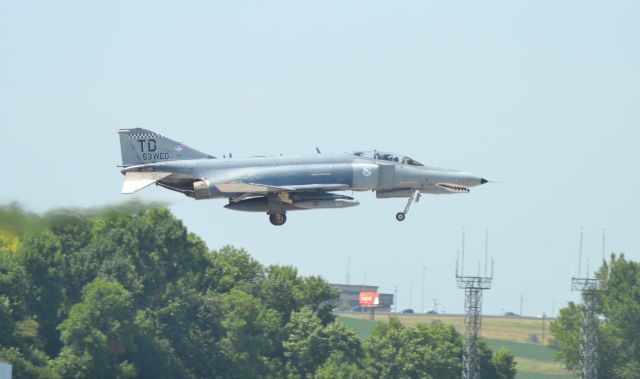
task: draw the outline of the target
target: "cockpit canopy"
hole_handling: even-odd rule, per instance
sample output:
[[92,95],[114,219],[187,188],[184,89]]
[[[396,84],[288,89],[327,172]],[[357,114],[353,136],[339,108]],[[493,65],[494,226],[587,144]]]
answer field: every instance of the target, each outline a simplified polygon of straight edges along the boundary
[[409,157],[393,153],[374,150],[372,151],[359,151],[354,153],[355,156],[371,159],[388,161],[401,163],[403,164],[415,166],[424,166],[424,165]]

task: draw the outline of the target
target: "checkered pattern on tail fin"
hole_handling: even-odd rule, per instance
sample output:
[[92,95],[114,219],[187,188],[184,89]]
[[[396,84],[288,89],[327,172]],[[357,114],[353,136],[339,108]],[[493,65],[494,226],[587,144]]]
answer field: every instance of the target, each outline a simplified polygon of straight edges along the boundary
[[139,128],[134,129],[122,129],[118,131],[120,138],[122,161],[122,166],[128,166],[166,161],[180,160],[216,158],[191,148],[181,143],[174,141],[159,134],[151,131]]

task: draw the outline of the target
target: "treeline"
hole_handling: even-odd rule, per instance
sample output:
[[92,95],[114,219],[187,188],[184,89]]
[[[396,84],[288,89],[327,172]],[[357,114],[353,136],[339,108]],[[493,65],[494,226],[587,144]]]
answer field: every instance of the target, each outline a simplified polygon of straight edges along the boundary
[[[597,367],[598,377],[605,378],[636,379],[640,378],[640,263],[625,259],[624,255],[613,254],[609,262],[605,263],[596,274],[597,278],[602,280],[606,283],[601,290],[590,294],[599,328],[597,332]],[[561,310],[558,319],[551,324],[551,329],[560,350],[559,358],[563,360],[567,368],[578,373],[580,369],[580,351],[581,337],[580,330],[583,323],[584,304],[571,303]]]
[[[126,207],[85,212],[59,211],[42,216],[29,214],[14,206],[0,209],[0,359],[13,363],[16,378],[460,378],[463,337],[451,327],[438,324],[406,328],[396,320],[378,326],[368,340],[363,342],[351,330],[335,320],[332,312],[337,294],[320,276],[300,277],[294,267],[276,265],[265,267],[249,256],[246,251],[228,246],[212,251],[165,208],[141,209]],[[492,352],[485,344],[481,344],[482,378],[513,378],[515,374],[513,355],[505,351]]]

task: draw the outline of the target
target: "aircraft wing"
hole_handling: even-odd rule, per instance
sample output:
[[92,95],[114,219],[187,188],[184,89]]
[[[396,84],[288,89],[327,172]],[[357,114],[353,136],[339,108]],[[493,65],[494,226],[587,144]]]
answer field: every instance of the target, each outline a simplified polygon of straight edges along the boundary
[[262,194],[277,192],[302,192],[323,190],[328,191],[336,191],[349,189],[349,186],[345,184],[316,184],[300,185],[278,186],[273,186],[261,184],[240,182],[230,182],[226,183],[214,184],[221,192],[228,193]]
[[122,194],[130,194],[138,191],[150,185],[171,175],[173,173],[163,172],[135,172],[131,171],[126,173],[122,188]]

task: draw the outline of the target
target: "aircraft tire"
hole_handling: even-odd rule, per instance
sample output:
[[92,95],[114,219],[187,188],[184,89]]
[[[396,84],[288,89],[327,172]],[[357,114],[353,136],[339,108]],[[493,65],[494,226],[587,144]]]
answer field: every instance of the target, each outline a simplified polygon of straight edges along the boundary
[[286,218],[287,219],[285,214],[270,214],[269,217],[269,219],[272,225],[276,226],[280,226],[284,224],[286,222]]
[[395,217],[396,217],[396,220],[402,222],[400,221],[404,221],[406,216],[405,213],[401,212],[398,212]]

